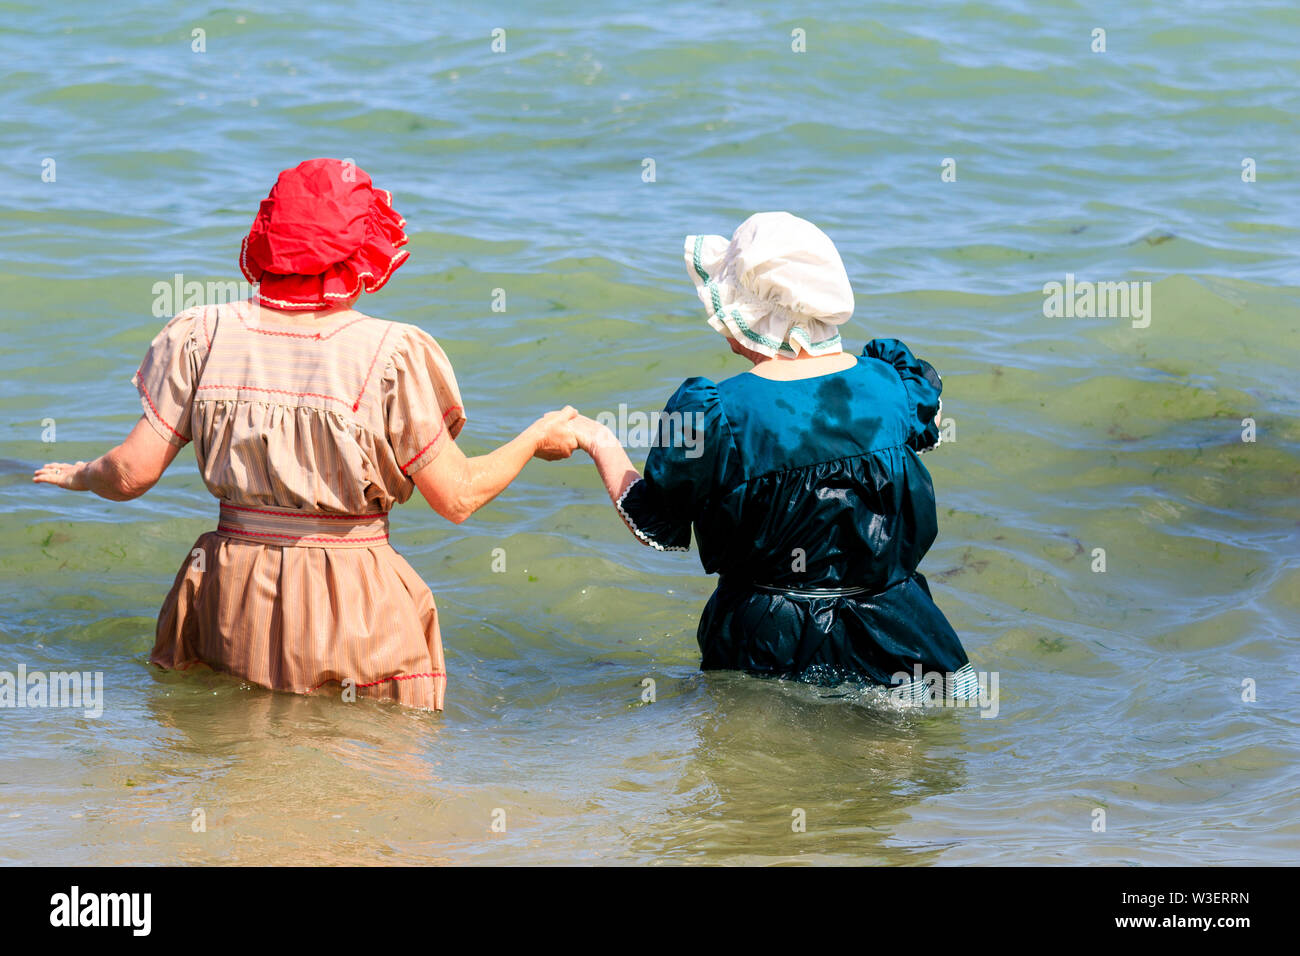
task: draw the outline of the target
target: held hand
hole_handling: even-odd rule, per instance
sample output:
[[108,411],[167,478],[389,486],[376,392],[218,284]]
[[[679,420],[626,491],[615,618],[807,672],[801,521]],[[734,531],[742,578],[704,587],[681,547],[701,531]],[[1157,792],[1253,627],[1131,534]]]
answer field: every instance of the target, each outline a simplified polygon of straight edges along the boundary
[[69,490],[82,491],[90,489],[86,478],[85,471],[87,466],[85,461],[79,461],[74,464],[64,463],[49,463],[39,468],[34,472],[33,481],[37,483],[50,483]]
[[568,458],[579,445],[572,423],[578,414],[575,408],[567,406],[562,410],[550,412],[534,423],[531,427],[536,430],[537,438],[534,457],[547,461],[554,461]]
[[572,425],[581,448],[590,455],[594,455],[595,450],[598,446],[609,443],[617,444],[617,439],[608,427],[586,416],[580,415],[573,420]]

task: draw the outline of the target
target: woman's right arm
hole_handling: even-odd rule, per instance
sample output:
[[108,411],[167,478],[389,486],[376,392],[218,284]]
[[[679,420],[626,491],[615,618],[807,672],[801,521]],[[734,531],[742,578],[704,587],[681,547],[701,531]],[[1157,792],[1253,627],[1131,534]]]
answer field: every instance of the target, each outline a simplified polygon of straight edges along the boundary
[[410,477],[431,507],[453,523],[460,524],[509,485],[533,456],[552,461],[567,458],[579,444],[571,423],[577,414],[575,409],[567,407],[561,411],[551,412],[535,422],[513,439],[485,456],[466,457],[454,440],[448,441],[443,449],[434,459]]
[[[579,447],[592,457],[609,496],[616,508],[630,487],[642,478],[617,438],[609,428],[581,414],[573,421],[573,427],[578,439]],[[624,523],[643,544],[650,545],[649,541],[630,523],[620,507],[619,514]]]

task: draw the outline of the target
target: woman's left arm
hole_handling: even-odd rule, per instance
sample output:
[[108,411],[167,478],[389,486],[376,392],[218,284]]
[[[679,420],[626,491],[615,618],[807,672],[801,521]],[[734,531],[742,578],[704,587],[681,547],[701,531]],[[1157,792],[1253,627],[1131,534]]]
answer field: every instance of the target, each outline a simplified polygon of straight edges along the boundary
[[[580,447],[592,457],[612,502],[616,504],[621,500],[629,487],[642,478],[632,463],[625,450],[609,428],[581,414],[572,422]],[[629,525],[629,530],[636,531]]]
[[36,470],[33,480],[37,483],[48,483],[74,491],[91,491],[107,500],[122,501],[139,498],[156,483],[182,447],[168,441],[142,416],[123,443],[91,462],[49,463]]

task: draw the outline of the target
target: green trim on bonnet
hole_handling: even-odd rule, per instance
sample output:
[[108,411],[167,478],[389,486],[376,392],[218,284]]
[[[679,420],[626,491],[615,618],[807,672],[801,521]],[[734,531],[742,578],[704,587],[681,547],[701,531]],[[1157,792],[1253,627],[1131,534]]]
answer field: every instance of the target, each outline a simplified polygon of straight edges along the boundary
[[809,335],[802,327],[794,326],[791,332],[791,338],[795,337],[795,333],[799,333],[801,343],[805,350],[811,353],[830,349],[837,346],[842,349],[842,341],[839,332],[832,338],[816,343],[811,342]]
[[703,280],[712,300],[714,314],[725,318],[729,317],[738,325],[742,332],[752,340],[768,347],[784,350],[793,353],[793,349],[784,342],[753,331],[744,321],[736,309],[729,313],[722,307],[719,288],[709,274],[702,266],[702,248],[704,235],[697,235],[693,255],[693,266],[698,276]]
[[707,282],[711,282],[709,274],[702,268],[701,259],[704,235],[697,235],[693,254],[694,262],[694,267],[700,278]]
[[[728,312],[722,308],[719,289],[707,271],[702,266],[702,248],[704,235],[697,235],[693,253],[693,266],[697,274],[704,282],[710,293],[715,315],[731,318],[745,335],[753,341],[795,355],[795,351],[789,344],[754,331],[744,320],[738,310],[733,309]],[[823,351],[838,346],[842,348],[841,338],[838,333],[832,338],[819,343],[812,343],[806,330],[797,325],[792,327],[790,334],[800,333],[800,344],[809,352]]]

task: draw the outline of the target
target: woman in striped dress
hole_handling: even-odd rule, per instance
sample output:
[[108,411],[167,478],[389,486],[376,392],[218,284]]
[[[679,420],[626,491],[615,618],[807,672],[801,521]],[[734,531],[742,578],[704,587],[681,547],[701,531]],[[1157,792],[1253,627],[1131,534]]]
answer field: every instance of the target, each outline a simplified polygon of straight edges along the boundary
[[153,486],[181,448],[192,441],[203,481],[220,503],[217,529],[201,536],[182,565],[159,614],[152,663],[179,670],[200,663],[267,687],[305,693],[336,683],[370,696],[441,711],[447,678],[436,606],[429,587],[388,543],[388,512],[419,489],[433,509],[458,524],[502,491],[531,458],[564,459],[576,448],[571,409],[550,413],[490,454],[468,459],[455,443],[467,418],[450,361],[434,339],[416,326],[372,318],[352,308],[362,291],[376,292],[406,258],[404,222],[363,171],[344,161],[320,159],[283,172],[262,207],[241,251],[241,267],[258,291],[250,300],[189,309],[174,317],[155,338],[134,378],[144,414],[124,442],[93,462],[46,464],[33,480],[117,500],[134,499]]

